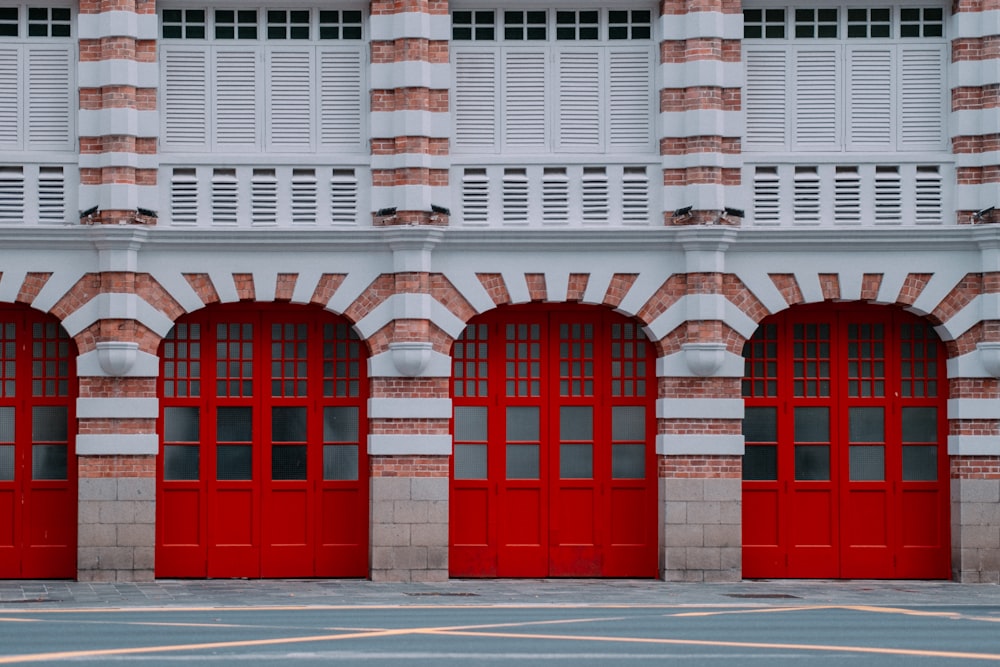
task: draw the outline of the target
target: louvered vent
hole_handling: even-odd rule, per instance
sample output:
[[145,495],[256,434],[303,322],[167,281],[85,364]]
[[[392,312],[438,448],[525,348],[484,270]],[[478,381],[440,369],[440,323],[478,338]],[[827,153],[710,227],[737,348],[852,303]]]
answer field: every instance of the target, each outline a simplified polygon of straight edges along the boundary
[[788,101],[787,96],[787,53],[782,51],[749,50],[746,55],[746,87],[744,93],[746,97],[746,145],[749,150],[759,147],[775,148],[780,149],[787,146],[786,133]]
[[837,69],[838,63],[838,52],[832,48],[828,50],[802,50],[797,53],[796,70],[796,89],[797,93],[794,130],[796,147],[834,148],[838,146],[839,138],[837,129],[838,85]]
[[600,60],[598,52],[574,51],[558,53],[559,70],[558,87],[558,120],[559,144],[562,149],[590,150],[601,147],[601,77]]
[[39,171],[38,194],[38,212],[39,222],[45,224],[57,224],[66,222],[66,198],[64,172],[63,167],[41,167]]
[[71,54],[66,48],[31,48],[28,52],[27,118],[28,134],[28,141],[35,145],[70,144],[74,138],[71,133],[74,96],[70,88]]
[[185,144],[204,146],[208,140],[207,89],[206,73],[207,67],[207,53],[203,50],[181,50],[174,48],[165,48],[164,57],[164,87],[163,92],[164,130],[163,142],[169,146]]
[[315,225],[317,221],[317,196],[318,186],[315,169],[294,169],[292,174],[291,191],[291,206],[292,224],[299,225]]
[[0,167],[0,222],[7,222],[24,223],[25,182],[23,169],[19,167]]
[[311,143],[312,89],[312,58],[310,52],[300,51],[274,51],[269,54],[269,120],[268,124],[271,144],[276,147],[309,147]]
[[235,169],[214,169],[212,180],[212,204],[213,224],[218,225],[235,226],[238,221],[238,183]]
[[255,146],[257,141],[256,80],[256,70],[257,56],[255,52],[220,51],[216,55],[215,98],[216,110],[215,125],[215,135],[216,143],[225,146]]
[[803,224],[817,224],[820,220],[820,181],[817,167],[796,167],[794,179],[794,218],[796,223]]
[[780,223],[780,182],[777,167],[756,167],[754,174],[754,223],[762,225],[775,225]]
[[932,165],[926,166],[917,166],[915,177],[915,222],[919,224],[940,224],[943,220],[943,186],[940,167]]
[[358,213],[358,180],[354,169],[333,169],[331,177],[330,186],[331,208],[331,222],[336,225],[356,225]]
[[838,166],[835,171],[834,188],[834,212],[835,222],[841,224],[859,224],[861,220],[861,181],[857,166]]
[[171,221],[173,225],[195,225],[198,220],[198,204],[197,200],[198,186],[198,181],[195,169],[173,169],[171,176]]
[[943,149],[946,145],[946,86],[944,80],[946,58],[945,47],[918,47],[900,46],[901,69],[900,80],[900,148],[905,150],[928,149]]
[[277,188],[278,184],[276,174],[273,169],[254,169],[251,180],[251,217],[253,225],[266,226],[273,226],[277,224]]
[[503,214],[505,223],[524,224],[528,223],[528,180],[526,170],[522,169],[506,168],[504,172],[503,181]]
[[366,92],[362,90],[362,55],[356,51],[321,51],[319,56],[320,60],[319,92],[320,100],[320,135],[322,144],[359,149],[363,143],[363,102]]
[[542,183],[542,196],[543,222],[549,224],[567,224],[569,220],[569,179],[566,168],[556,167],[544,168]]
[[588,167],[583,169],[582,186],[582,217],[584,223],[599,224],[608,222],[609,214],[609,187],[606,169],[602,167]]
[[608,131],[608,140],[611,147],[640,147],[650,144],[652,137],[650,81],[651,59],[649,51],[611,51],[609,55],[609,84],[608,101],[609,108]]
[[648,223],[650,218],[650,203],[649,180],[646,167],[625,167],[623,172],[622,193],[622,214],[623,222],[627,224],[639,224]]
[[892,143],[893,101],[893,63],[892,52],[889,47],[873,48],[853,48],[849,51],[848,86],[848,126],[849,148],[857,150],[890,148]]
[[505,102],[504,125],[505,144],[509,146],[526,147],[544,147],[546,140],[546,63],[545,52],[513,52],[505,54]]
[[0,145],[13,149],[20,148],[20,138],[19,134],[21,97],[19,81],[21,69],[18,48],[0,48]]
[[468,224],[484,224],[488,222],[489,204],[489,179],[485,169],[475,169],[467,168],[463,170],[462,187],[463,223]]
[[458,51],[455,55],[454,122],[456,147],[475,147],[484,151],[491,148],[496,144],[497,112],[496,75],[496,54],[492,52]]
[[902,215],[902,186],[899,169],[895,166],[877,166],[874,183],[875,219],[876,223],[900,223]]

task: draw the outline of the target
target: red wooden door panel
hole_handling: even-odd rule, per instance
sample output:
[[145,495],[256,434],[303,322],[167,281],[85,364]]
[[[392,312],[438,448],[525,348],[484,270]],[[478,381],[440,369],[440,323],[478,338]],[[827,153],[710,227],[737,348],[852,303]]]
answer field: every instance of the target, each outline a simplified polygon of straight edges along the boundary
[[163,442],[158,467],[157,576],[202,577],[300,577],[367,576],[368,527],[368,484],[362,473],[366,468],[364,407],[367,393],[363,346],[346,324],[319,310],[275,307],[254,309],[225,307],[199,313],[177,324],[163,345]]
[[478,318],[455,343],[453,384],[455,411],[450,513],[450,569],[452,576],[503,577],[582,576],[656,576],[656,511],[653,352],[637,327],[620,316],[587,308],[507,308]]
[[828,305],[790,310],[763,323],[745,347],[746,369],[743,385],[746,407],[744,430],[747,447],[744,462],[744,577],[886,578],[945,578],[949,576],[947,458],[943,447],[945,394],[943,347],[929,326],[910,315],[885,308]]

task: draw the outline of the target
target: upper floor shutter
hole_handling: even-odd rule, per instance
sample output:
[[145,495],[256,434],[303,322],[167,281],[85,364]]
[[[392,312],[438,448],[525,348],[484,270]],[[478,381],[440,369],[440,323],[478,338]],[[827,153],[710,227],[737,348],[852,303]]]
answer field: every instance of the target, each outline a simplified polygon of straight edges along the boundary
[[841,138],[839,112],[841,91],[840,78],[840,64],[841,50],[837,47],[810,47],[797,48],[795,52],[795,65],[793,87],[796,93],[794,117],[792,129],[793,137],[792,150],[841,150]]
[[899,109],[898,150],[946,150],[948,137],[946,124],[947,96],[945,73],[947,58],[946,45],[899,45],[898,50],[898,89]]
[[21,66],[20,49],[14,47],[8,48],[0,48],[0,148],[8,150],[18,150],[22,149],[21,140]]
[[363,65],[361,52],[356,49],[328,49],[320,48],[318,52],[319,82],[319,143],[325,149],[360,151],[365,148],[363,124],[365,91],[363,87],[362,73]]
[[72,70],[75,65],[72,48],[68,46],[39,46],[26,47],[27,64],[26,69],[27,79],[25,87],[27,132],[25,149],[73,150],[75,140],[73,119],[76,111],[76,94],[73,83]]
[[267,52],[267,110],[268,150],[312,150],[312,120],[314,104],[313,63],[311,49],[272,49]]
[[214,142],[218,147],[234,151],[250,151],[259,150],[260,126],[258,95],[260,88],[258,80],[258,52],[252,49],[220,49],[215,50],[213,76],[215,100],[214,127]]
[[557,106],[556,123],[558,130],[558,150],[589,152],[603,149],[602,124],[602,70],[599,50],[577,49],[565,49],[557,52]]
[[652,53],[648,48],[632,49],[615,49],[608,50],[608,89],[607,102],[608,134],[607,141],[609,150],[650,150],[654,143],[652,103],[656,96],[651,95],[653,62]]
[[503,54],[503,98],[503,144],[506,149],[522,152],[538,152],[546,149],[548,140],[546,104],[547,90],[547,52],[539,49],[504,49]]
[[746,126],[744,144],[746,150],[767,150],[782,151],[788,148],[788,117],[790,104],[788,75],[790,54],[786,49],[750,48],[744,55],[746,74],[745,99],[745,120]]
[[498,113],[498,54],[496,50],[473,49],[464,50],[456,48],[453,53],[454,71],[453,107],[454,147],[456,152],[494,153],[497,145]]
[[173,149],[206,150],[209,142],[209,101],[208,72],[209,52],[208,47],[162,46],[162,85],[163,131],[161,138],[163,149],[168,151]]
[[870,46],[864,45],[847,47],[847,149],[852,151],[873,150],[889,150],[893,149],[894,103],[893,46]]

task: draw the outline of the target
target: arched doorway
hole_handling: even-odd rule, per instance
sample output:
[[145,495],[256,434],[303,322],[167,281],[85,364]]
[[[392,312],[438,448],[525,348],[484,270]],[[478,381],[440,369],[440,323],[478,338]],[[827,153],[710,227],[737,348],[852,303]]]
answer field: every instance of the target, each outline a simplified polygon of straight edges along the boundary
[[930,324],[896,308],[842,303],[793,308],[764,320],[743,350],[747,368],[743,379],[745,453],[743,469],[743,569],[744,577],[833,578],[946,578],[950,576],[949,485],[947,447],[945,349]]
[[74,444],[76,434],[75,403],[77,388],[75,368],[76,347],[56,318],[20,306],[0,306],[0,578],[75,578],[77,551],[77,469]]
[[161,577],[359,577],[367,575],[368,527],[368,471],[366,449],[367,354],[364,346],[346,321],[318,308],[287,306],[241,306],[211,307],[180,319],[161,345],[161,444],[158,460],[156,574]]
[[474,319],[455,343],[453,355],[454,449],[451,476],[450,515],[450,572],[452,576],[503,577],[585,576],[654,577],[657,573],[656,538],[655,353],[638,324],[622,316],[599,308],[546,306],[501,308]]

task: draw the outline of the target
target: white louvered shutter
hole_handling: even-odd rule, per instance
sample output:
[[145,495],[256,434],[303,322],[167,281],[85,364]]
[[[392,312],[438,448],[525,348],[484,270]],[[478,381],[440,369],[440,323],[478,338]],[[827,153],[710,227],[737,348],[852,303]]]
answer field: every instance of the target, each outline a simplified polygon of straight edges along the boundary
[[841,150],[841,138],[839,112],[841,101],[840,71],[841,51],[838,47],[810,47],[795,50],[795,59],[793,88],[796,94],[792,128],[792,150]]
[[848,46],[846,67],[847,73],[847,149],[851,151],[880,151],[893,149],[893,128],[895,120],[893,110],[894,93],[893,72],[894,49],[890,46],[862,46]]
[[209,52],[207,47],[163,46],[162,65],[162,83],[163,109],[161,147],[164,152],[192,150],[207,150],[209,141],[209,106],[208,72]]
[[279,151],[312,151],[313,103],[313,49],[269,49],[267,56],[267,149]]
[[75,141],[75,135],[73,119],[76,111],[76,92],[72,72],[74,64],[73,49],[67,46],[32,46],[27,48],[27,73],[26,92],[27,138],[25,149],[73,150]]
[[634,49],[616,49],[608,49],[607,142],[609,151],[620,151],[651,150],[654,144],[653,115],[652,74],[652,53],[648,48]]
[[897,150],[947,150],[947,130],[946,123],[947,103],[945,77],[947,58],[945,45],[899,45],[898,50],[898,129]]
[[784,49],[748,48],[744,55],[746,72],[745,95],[745,129],[744,148],[748,151],[783,151],[788,149],[789,99],[789,84],[788,77],[790,54]]
[[321,48],[318,52],[319,80],[319,142],[324,150],[355,152],[366,150],[363,124],[365,94],[362,77],[363,67],[362,53],[357,49],[333,49]]
[[498,52],[494,50],[456,48],[453,55],[454,84],[453,97],[454,150],[458,153],[492,153],[496,151],[498,142],[497,136],[499,107],[498,82]]
[[594,49],[565,49],[556,52],[557,70],[557,149],[566,152],[590,152],[603,149],[602,127],[602,84],[601,51]]
[[503,144],[505,149],[517,152],[537,152],[547,148],[547,96],[546,77],[548,58],[544,50],[510,48],[503,51]]
[[21,138],[21,76],[20,49],[3,47],[0,51],[0,148],[10,150],[18,150],[22,149]]
[[213,75],[215,108],[214,121],[214,143],[218,149],[233,151],[260,151],[260,105],[258,101],[258,52],[250,50],[217,49],[214,54],[214,70]]

